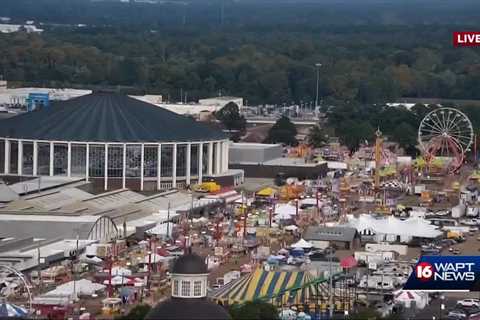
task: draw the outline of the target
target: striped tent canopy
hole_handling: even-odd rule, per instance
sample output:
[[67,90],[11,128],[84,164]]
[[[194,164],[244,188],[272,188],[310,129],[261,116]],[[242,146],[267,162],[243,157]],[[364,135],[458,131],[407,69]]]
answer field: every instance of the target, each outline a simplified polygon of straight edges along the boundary
[[25,308],[9,303],[5,301],[0,301],[0,317],[1,319],[8,318],[17,318],[15,317],[21,318],[26,317],[28,316],[28,312]]
[[314,299],[317,295],[328,296],[328,288],[326,282],[318,285],[312,283],[316,280],[310,273],[303,271],[266,271],[262,268],[258,268],[253,272],[229,283],[213,292],[211,298],[216,301],[225,304],[243,303],[249,301],[260,299],[276,304],[286,305],[304,303]]

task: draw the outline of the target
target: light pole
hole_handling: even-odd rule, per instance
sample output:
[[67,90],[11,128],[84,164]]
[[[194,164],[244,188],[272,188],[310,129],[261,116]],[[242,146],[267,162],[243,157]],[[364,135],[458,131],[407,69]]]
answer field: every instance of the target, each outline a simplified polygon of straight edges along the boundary
[[315,103],[315,107],[318,107],[319,89],[319,70],[322,65],[321,63],[317,63],[315,64],[316,70],[316,94]]
[[333,247],[327,247],[328,252],[329,272],[329,302],[328,300],[329,308],[329,319],[332,319],[334,311],[334,306],[333,302],[334,298],[333,293],[333,279],[332,275],[333,273],[332,267],[333,253]]
[[441,299],[440,310],[439,319],[441,320],[442,318],[443,311],[445,310],[445,295],[441,295],[440,298]]

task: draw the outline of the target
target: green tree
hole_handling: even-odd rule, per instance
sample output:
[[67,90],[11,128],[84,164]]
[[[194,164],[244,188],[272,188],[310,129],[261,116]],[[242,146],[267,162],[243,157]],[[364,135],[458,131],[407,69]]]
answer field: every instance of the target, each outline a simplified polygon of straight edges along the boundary
[[226,129],[230,131],[235,131],[234,136],[238,137],[245,131],[246,125],[246,119],[240,114],[238,105],[233,102],[229,102],[221,109],[215,113],[216,118],[221,122]]
[[215,113],[215,116],[230,133],[230,138],[234,141],[238,141],[245,131],[246,125],[246,119],[240,114],[238,105],[233,102],[230,102],[221,109]]
[[295,137],[297,133],[297,130],[294,124],[290,120],[287,116],[282,116],[272,127],[269,131],[265,142],[270,143],[284,143],[288,145],[294,145],[299,144]]
[[416,138],[417,134],[417,131],[410,124],[403,122],[396,126],[396,127],[393,131],[392,137],[394,141],[398,142],[401,147],[406,148],[410,148],[415,146],[417,142]]
[[318,125],[311,127],[307,138],[310,145],[317,148],[320,147],[324,146],[327,142],[328,138],[328,136],[324,129],[322,128]]
[[233,320],[274,320],[278,319],[278,313],[276,308],[271,304],[265,302],[257,301],[249,301],[244,304],[240,305],[233,305],[229,310],[231,316]]
[[151,309],[151,306],[146,304],[140,304],[131,309],[129,313],[126,315],[114,319],[117,320],[129,320],[134,319],[139,320],[143,320]]
[[374,136],[375,128],[367,121],[363,121],[361,122],[353,120],[348,120],[341,126],[341,130],[342,134],[339,136],[344,143],[350,150],[354,150],[358,148],[360,144],[364,141],[372,140]]

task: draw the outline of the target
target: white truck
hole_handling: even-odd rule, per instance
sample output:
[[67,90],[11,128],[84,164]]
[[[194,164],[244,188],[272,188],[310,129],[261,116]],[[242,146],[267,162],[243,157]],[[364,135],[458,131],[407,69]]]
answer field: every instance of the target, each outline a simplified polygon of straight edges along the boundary
[[354,254],[355,259],[360,262],[363,262],[367,264],[371,263],[380,264],[394,260],[396,257],[396,253],[392,251],[384,252],[376,252],[360,251],[356,251]]
[[467,209],[466,216],[471,217],[477,217],[479,213],[479,209],[478,207],[471,206],[467,207]]
[[376,274],[378,275],[363,276],[360,282],[359,287],[362,288],[366,288],[380,290],[394,290],[397,285],[399,284],[397,279],[394,277],[387,275],[380,275]]
[[452,218],[460,218],[464,216],[465,215],[466,207],[464,204],[458,204],[458,205],[452,208],[451,213]]
[[392,251],[396,252],[400,255],[405,256],[403,255],[407,255],[408,247],[407,245],[401,245],[391,244],[384,242],[380,242],[382,243],[367,243],[365,246],[365,250],[368,252],[385,252]]
[[414,193],[415,195],[419,195],[423,192],[426,191],[426,186],[424,185],[415,185],[414,189]]

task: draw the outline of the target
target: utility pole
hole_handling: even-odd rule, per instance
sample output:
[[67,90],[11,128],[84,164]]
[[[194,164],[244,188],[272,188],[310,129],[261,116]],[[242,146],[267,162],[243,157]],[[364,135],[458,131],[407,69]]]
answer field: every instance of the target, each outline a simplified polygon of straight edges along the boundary
[[42,287],[41,270],[41,257],[40,246],[42,245],[38,244],[40,245],[37,248],[37,256],[38,256],[37,260],[37,264],[38,280],[40,291]]
[[74,299],[76,296],[76,278],[75,263],[77,259],[79,244],[79,235],[77,231],[76,244],[76,246],[73,263],[72,263],[73,281],[73,293]]
[[316,70],[316,94],[315,103],[315,107],[318,107],[319,93],[319,70],[322,65],[321,63],[317,63],[315,64]]
[[329,319],[332,319],[333,315],[334,308],[333,303],[333,291],[332,293],[333,288],[332,261],[332,247],[327,248],[329,249]]
[[170,238],[169,232],[170,230],[169,226],[170,222],[169,219],[170,221],[170,201],[168,202],[167,213],[167,232],[166,237],[168,241]]

